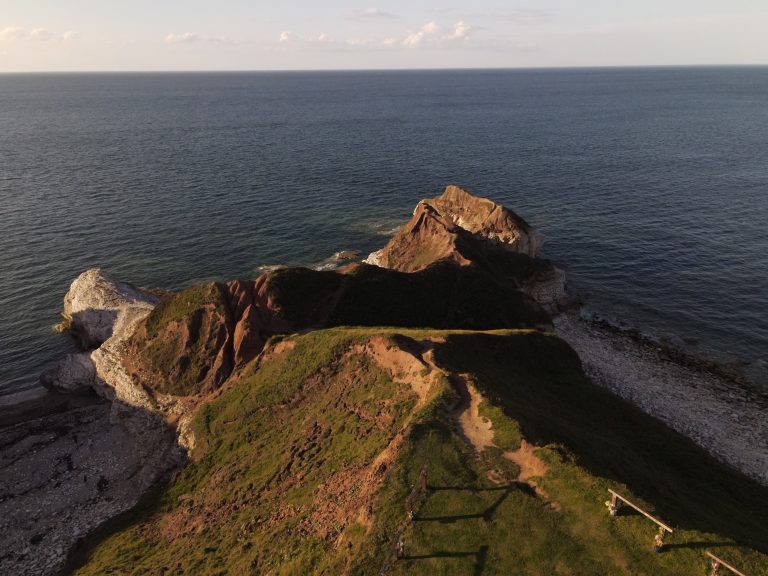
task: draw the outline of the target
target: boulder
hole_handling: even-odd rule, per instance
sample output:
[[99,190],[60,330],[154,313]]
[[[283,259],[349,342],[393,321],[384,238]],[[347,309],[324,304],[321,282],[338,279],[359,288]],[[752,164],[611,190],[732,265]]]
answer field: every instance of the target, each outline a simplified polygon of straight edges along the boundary
[[41,383],[45,386],[64,393],[81,393],[91,390],[96,378],[96,368],[88,353],[68,354],[54,367],[44,372],[40,377]]
[[87,349],[96,348],[112,336],[114,326],[123,310],[129,307],[151,310],[157,302],[157,297],[130,284],[116,280],[102,270],[95,268],[83,272],[71,285],[65,297],[62,315],[64,324],[78,339],[83,347]]

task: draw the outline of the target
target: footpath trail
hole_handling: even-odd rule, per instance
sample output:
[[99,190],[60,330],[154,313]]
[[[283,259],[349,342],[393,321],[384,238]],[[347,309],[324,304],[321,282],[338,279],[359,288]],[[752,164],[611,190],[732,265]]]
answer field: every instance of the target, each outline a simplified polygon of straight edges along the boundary
[[[555,510],[560,510],[560,505],[555,502],[549,502],[549,495],[536,483],[536,478],[543,477],[548,471],[548,466],[535,453],[535,446],[522,439],[518,450],[505,451],[498,447],[494,440],[494,433],[491,420],[481,415],[479,409],[485,399],[466,376],[447,372],[435,364],[431,345],[422,355],[423,362],[433,370],[444,375],[457,393],[460,399],[456,406],[452,409],[450,415],[457,422],[459,435],[479,455],[487,448],[495,448],[501,450],[503,457],[517,465],[519,471],[516,481],[527,484]],[[489,473],[489,479],[498,483],[493,475]]]

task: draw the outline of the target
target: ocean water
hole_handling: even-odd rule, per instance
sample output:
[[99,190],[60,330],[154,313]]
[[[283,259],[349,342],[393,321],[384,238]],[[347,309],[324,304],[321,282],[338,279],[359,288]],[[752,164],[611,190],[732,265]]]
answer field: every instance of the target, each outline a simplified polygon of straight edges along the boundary
[[176,289],[202,280],[257,276],[261,265],[318,263],[342,248],[368,252],[383,245],[393,227],[405,221],[416,202],[453,183],[512,207],[547,236],[545,255],[567,267],[570,282],[592,310],[652,334],[671,338],[706,357],[743,362],[754,382],[765,384],[768,355],[768,67],[493,71],[291,73],[0,75],[0,390],[11,391],[34,385],[40,372],[74,347],[67,336],[53,332],[68,285],[82,270],[97,265],[139,285]]

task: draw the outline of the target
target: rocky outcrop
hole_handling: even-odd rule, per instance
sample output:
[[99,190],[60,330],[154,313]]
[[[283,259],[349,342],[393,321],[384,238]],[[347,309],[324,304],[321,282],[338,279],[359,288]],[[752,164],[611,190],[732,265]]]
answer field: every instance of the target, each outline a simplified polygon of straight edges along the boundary
[[537,256],[544,242],[543,236],[518,215],[505,207],[488,199],[477,197],[456,186],[448,186],[442,195],[436,198],[421,202],[432,206],[441,214],[451,220],[454,224],[471,233],[496,243],[509,250],[523,254],[533,258]]
[[157,302],[157,297],[130,284],[116,280],[102,270],[94,268],[83,272],[71,285],[65,297],[62,315],[64,326],[79,339],[84,348],[95,348],[110,338],[121,313],[129,309],[139,308],[149,312]]
[[73,354],[66,357],[54,368],[41,375],[41,382],[45,385],[64,392],[80,392],[92,388],[103,397],[112,400],[118,399],[128,405],[152,410],[154,403],[146,392],[136,385],[126,373],[120,359],[120,353],[125,342],[134,332],[138,323],[150,313],[158,301],[156,296],[127,283],[119,281],[104,271],[94,268],[84,272],[73,281],[65,297],[62,315],[65,326],[85,348],[96,348],[90,353]]
[[418,204],[410,221],[401,228],[383,249],[371,254],[365,261],[370,264],[405,272],[418,272],[442,260],[459,266],[476,265],[483,267],[498,279],[530,295],[550,311],[556,311],[570,302],[565,283],[565,272],[548,261],[535,258],[543,245],[543,236],[512,211],[492,201],[474,196],[455,186],[448,186],[443,195],[433,199],[423,200]]
[[96,370],[89,353],[79,353],[68,355],[52,368],[44,372],[40,377],[40,381],[45,386],[66,393],[82,393],[91,390],[95,384]]
[[205,395],[219,388],[235,369],[249,362],[259,353],[270,336],[291,331],[294,324],[279,317],[267,294],[266,286],[271,273],[255,280],[235,280],[228,283],[212,283],[194,286],[181,292],[164,296],[153,313],[141,322],[119,351],[120,357],[119,363],[125,368],[127,376],[141,389],[174,396]]

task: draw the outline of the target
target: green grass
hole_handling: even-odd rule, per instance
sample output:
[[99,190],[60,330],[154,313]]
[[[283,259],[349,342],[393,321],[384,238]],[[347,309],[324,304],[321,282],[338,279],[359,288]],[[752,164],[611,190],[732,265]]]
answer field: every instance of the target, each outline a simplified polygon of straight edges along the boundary
[[[768,540],[768,491],[718,464],[690,442],[585,379],[575,353],[558,338],[531,331],[500,331],[492,333],[398,330],[392,344],[441,336],[447,340],[436,348],[435,359],[442,367],[469,375],[486,399],[480,412],[492,420],[498,446],[514,450],[522,438],[541,446],[537,453],[550,469],[538,482],[546,498],[516,480],[518,469],[493,448],[478,456],[459,438],[447,414],[458,398],[444,377],[437,379],[429,401],[417,411],[411,387],[394,381],[353,346],[377,334],[392,336],[393,329],[334,328],[295,337],[296,347],[264,363],[200,412],[195,422],[199,446],[193,462],[176,476],[152,506],[96,546],[77,574],[377,574],[394,534],[405,518],[404,502],[422,467],[428,466],[430,490],[405,533],[406,557],[394,565],[390,574],[426,575],[481,574],[678,576],[707,573],[703,550],[709,546],[752,576],[768,575],[768,558],[764,554]],[[637,514],[610,518],[603,504],[610,486],[639,501],[676,528],[668,552],[652,554],[653,524]],[[375,484],[364,470],[405,425],[408,431],[395,461],[382,472],[383,482],[367,501],[361,496]],[[360,515],[362,503],[371,502],[373,515],[369,524]]]
[[131,353],[126,355],[125,362],[135,379],[152,390],[181,396],[207,392],[221,384],[228,377],[233,365],[230,351],[225,349],[231,325],[224,286],[214,283],[196,285],[177,293],[168,293],[162,296],[160,302],[145,320],[144,330],[138,329],[130,339]]
[[147,338],[154,338],[160,331],[171,323],[185,320],[201,308],[208,305],[212,305],[222,314],[226,313],[223,303],[222,294],[220,286],[214,283],[208,284],[199,284],[177,293],[166,293],[161,296],[160,300],[148,317],[145,322]]

